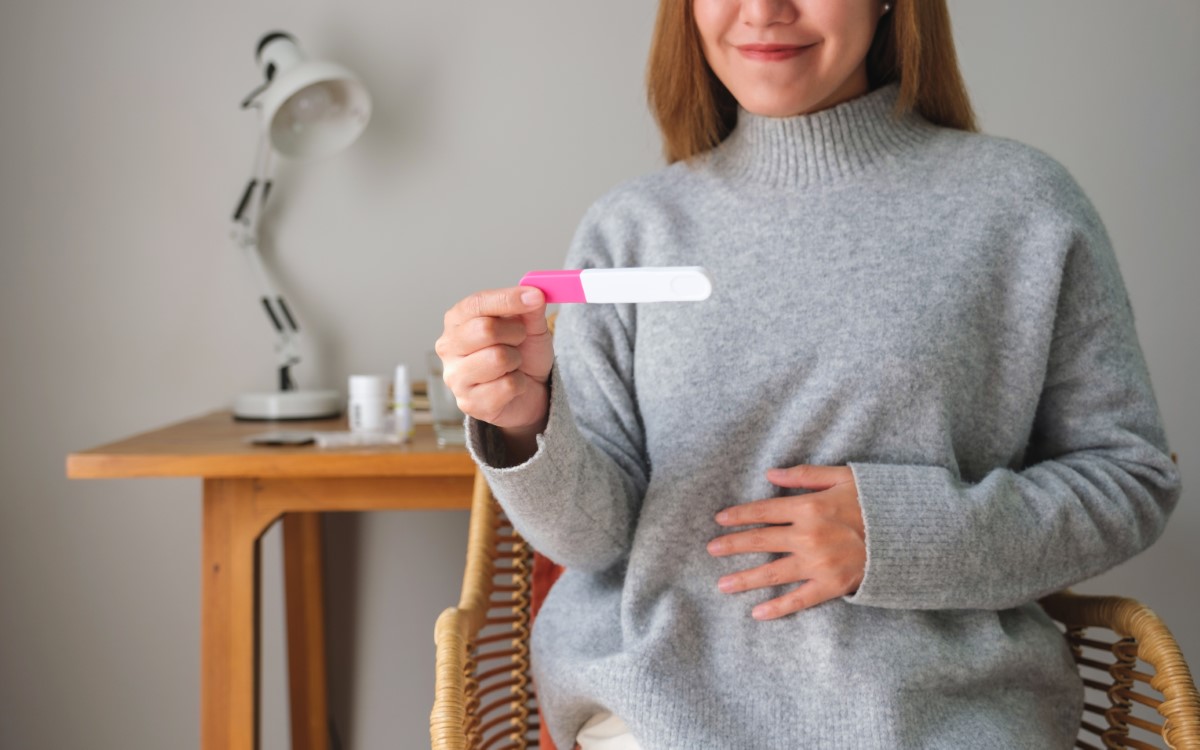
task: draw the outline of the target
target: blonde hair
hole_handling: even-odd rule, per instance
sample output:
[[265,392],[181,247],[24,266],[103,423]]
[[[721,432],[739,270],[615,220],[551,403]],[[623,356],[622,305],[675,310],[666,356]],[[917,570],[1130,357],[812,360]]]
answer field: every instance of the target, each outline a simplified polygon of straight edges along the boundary
[[[736,125],[738,102],[708,66],[692,10],[692,0],[660,0],[647,69],[647,98],[663,137],[663,152],[668,165],[709,150],[724,140]],[[893,0],[894,8],[880,19],[866,58],[868,81],[870,90],[897,80],[901,85],[893,114],[914,110],[934,124],[978,133],[976,119],[959,69],[945,0]]]

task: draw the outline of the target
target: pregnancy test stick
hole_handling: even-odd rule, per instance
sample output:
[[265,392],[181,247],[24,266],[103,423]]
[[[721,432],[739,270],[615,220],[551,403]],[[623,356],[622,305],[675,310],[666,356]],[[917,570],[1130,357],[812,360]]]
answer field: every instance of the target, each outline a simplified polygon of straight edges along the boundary
[[518,285],[535,287],[542,290],[548,303],[632,303],[674,301],[699,301],[707,299],[712,291],[712,281],[703,267],[649,267],[645,268],[615,268],[572,270],[549,270],[528,272]]

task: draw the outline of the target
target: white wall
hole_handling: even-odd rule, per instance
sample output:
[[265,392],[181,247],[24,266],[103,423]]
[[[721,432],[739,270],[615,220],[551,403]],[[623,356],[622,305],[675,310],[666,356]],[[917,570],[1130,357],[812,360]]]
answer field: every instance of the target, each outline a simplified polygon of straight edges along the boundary
[[[228,242],[228,218],[248,175],[255,125],[236,105],[257,82],[252,50],[261,32],[291,30],[311,53],[338,60],[359,72],[375,98],[376,115],[362,141],[328,163],[285,170],[279,179],[270,258],[310,337],[300,383],[342,385],[349,372],[386,372],[399,361],[420,368],[449,304],[472,289],[512,284],[525,269],[557,265],[586,205],[615,182],[659,166],[657,134],[643,104],[642,74],[654,9],[649,1],[446,3],[344,1],[168,3],[146,0],[18,0],[0,6],[0,475],[0,748],[155,748],[195,746],[198,729],[199,484],[196,480],[67,481],[63,458],[70,452],[229,404],[237,391],[273,386],[272,343],[243,260]],[[1193,234],[1200,183],[1200,7],[1191,0],[1164,0],[1135,7],[1112,0],[954,4],[952,11],[963,69],[985,130],[1037,145],[1067,165],[1097,205],[1117,248],[1170,439],[1185,472],[1185,498],[1161,542],[1144,555],[1080,589],[1134,595],[1160,611],[1200,666],[1200,596],[1190,574],[1200,569],[1200,516],[1189,474],[1200,458],[1195,379],[1200,351],[1200,304],[1189,285],[1200,273]],[[346,748],[425,747],[431,699],[434,619],[458,598],[466,527],[465,513],[335,515],[328,519],[332,706]],[[264,544],[264,748],[287,747],[278,534]]]

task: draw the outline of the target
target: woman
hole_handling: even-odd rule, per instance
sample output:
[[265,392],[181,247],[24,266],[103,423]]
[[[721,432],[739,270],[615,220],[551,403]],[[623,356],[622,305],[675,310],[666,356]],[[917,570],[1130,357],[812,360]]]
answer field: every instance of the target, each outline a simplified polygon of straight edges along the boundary
[[532,636],[534,676],[550,733],[559,748],[905,748],[1071,747],[1080,719],[1083,690],[1064,641],[1035,600],[1125,561],[1157,539],[1180,491],[1119,268],[1100,217],[1066,169],[1034,147],[977,133],[956,64],[944,0],[940,0],[757,0],[661,0],[649,72],[650,102],[662,130],[669,167],[617,186],[587,211],[572,242],[566,268],[705,265],[714,280],[714,295],[704,303],[563,306],[552,346],[541,292],[524,286],[472,294],[449,311],[437,349],[468,423],[471,450],[514,525],[535,548],[567,568],[542,605]]

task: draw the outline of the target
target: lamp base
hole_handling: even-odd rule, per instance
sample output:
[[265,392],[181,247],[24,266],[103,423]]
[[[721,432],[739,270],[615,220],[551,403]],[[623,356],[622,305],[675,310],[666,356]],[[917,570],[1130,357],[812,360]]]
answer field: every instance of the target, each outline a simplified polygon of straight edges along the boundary
[[337,390],[301,390],[299,391],[281,391],[266,393],[242,393],[236,399],[233,411],[235,419],[259,421],[308,420],[338,417],[341,412],[341,396]]

